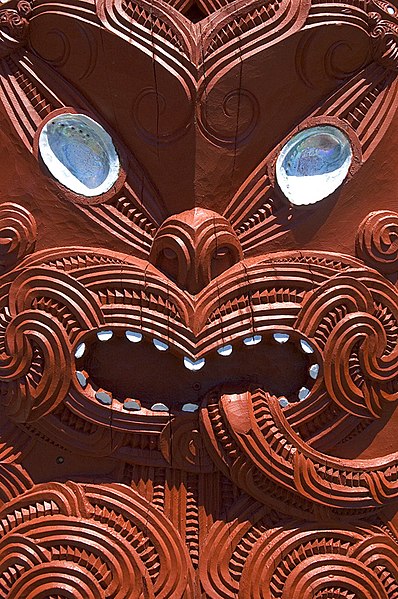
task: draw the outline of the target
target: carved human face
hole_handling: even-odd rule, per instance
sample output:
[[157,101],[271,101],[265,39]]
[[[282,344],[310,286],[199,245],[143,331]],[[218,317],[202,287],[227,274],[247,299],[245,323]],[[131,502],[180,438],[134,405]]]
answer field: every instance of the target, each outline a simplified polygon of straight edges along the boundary
[[[0,559],[14,542],[20,565],[13,576],[0,573],[0,588],[16,597],[36,597],[40,578],[44,597],[171,597],[319,599],[396,597],[398,586],[395,504],[397,500],[398,298],[398,199],[396,182],[398,31],[397,8],[386,2],[318,3],[305,1],[190,3],[153,1],[74,0],[64,5],[36,0],[6,3],[0,12],[1,221],[0,374],[4,482],[1,491],[4,521],[17,523],[0,538]],[[74,526],[84,531],[80,543],[74,537]],[[35,558],[21,557],[28,546]]]

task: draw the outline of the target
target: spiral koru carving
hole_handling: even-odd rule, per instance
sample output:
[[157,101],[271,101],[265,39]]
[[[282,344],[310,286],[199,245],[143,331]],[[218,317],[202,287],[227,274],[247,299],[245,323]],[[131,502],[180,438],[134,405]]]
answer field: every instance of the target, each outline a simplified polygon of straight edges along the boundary
[[359,227],[356,242],[356,250],[358,257],[362,259],[366,264],[378,270],[384,274],[392,274],[398,272],[398,213],[390,211],[372,211],[361,223]]
[[[320,525],[315,529],[301,522],[289,522],[284,527],[272,526],[272,514],[254,506],[250,520],[240,519],[238,514],[229,514],[228,522],[217,522],[210,531],[204,548],[201,566],[201,582],[210,599],[237,597],[244,599],[339,599],[346,596],[352,599],[386,599],[398,593],[398,546],[396,540],[383,529],[366,525],[346,526],[332,522],[326,526]],[[245,514],[245,506],[240,506]]]
[[[198,123],[205,136],[214,143],[227,147],[230,146],[234,147],[242,145],[247,142],[257,125],[258,121],[259,109],[258,102],[255,97],[249,90],[241,89],[233,89],[224,96],[220,95],[220,91],[208,90],[203,91],[201,102],[199,106]],[[220,127],[220,118],[218,113],[222,114],[224,118]]]
[[0,58],[7,56],[21,46],[26,41],[28,26],[28,19],[31,13],[31,3],[26,0],[21,0],[17,6],[17,10],[9,9],[0,10]]
[[188,562],[187,551],[178,534],[168,520],[134,491],[119,484],[100,486],[52,483],[35,487],[7,505],[0,513],[0,553],[2,557],[0,572],[0,592],[2,596],[16,599],[53,596],[71,599],[150,599],[155,597],[165,599],[192,598],[192,572]]
[[0,274],[12,267],[33,250],[37,235],[36,221],[31,213],[21,205],[12,203],[4,203],[0,205]]
[[397,324],[398,320],[397,295],[395,287],[376,273],[352,269],[330,281],[324,283],[306,296],[296,325],[300,331],[317,342],[323,354],[324,380],[326,389],[335,402],[346,411],[360,417],[381,416],[383,401],[395,401],[398,397],[396,379],[398,374],[397,357],[398,353],[397,338]]
[[[73,319],[80,331],[97,325],[104,320],[98,306],[86,289],[74,281],[66,274],[62,272],[55,273],[52,269],[37,267],[23,271],[4,291],[7,295],[0,300],[3,307],[0,325],[0,332],[3,342],[0,358],[0,376],[2,381],[9,384],[8,394],[4,397],[4,405],[14,420],[21,421],[36,419],[53,410],[65,397],[70,386],[72,369],[72,342],[77,331],[73,331]],[[38,309],[43,296],[52,304],[52,313],[46,313]]]

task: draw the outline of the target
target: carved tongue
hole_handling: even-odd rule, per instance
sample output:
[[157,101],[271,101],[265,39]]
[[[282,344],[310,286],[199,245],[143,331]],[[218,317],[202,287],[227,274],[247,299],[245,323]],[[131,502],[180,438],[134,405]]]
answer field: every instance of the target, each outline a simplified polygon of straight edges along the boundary
[[250,395],[247,391],[246,393],[222,395],[221,400],[221,408],[232,428],[239,434],[248,434],[251,428],[251,422],[249,410]]

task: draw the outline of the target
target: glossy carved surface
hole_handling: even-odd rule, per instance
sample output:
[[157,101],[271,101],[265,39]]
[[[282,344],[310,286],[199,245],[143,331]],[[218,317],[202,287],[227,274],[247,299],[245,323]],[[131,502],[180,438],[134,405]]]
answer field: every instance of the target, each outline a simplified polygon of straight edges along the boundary
[[[322,0],[68,0],[7,1],[0,6],[0,410],[0,599],[398,599],[398,139],[398,5],[380,0],[329,2]],[[276,165],[285,147],[284,167],[292,195],[290,202],[277,182]],[[52,152],[44,152],[40,139],[57,122]],[[304,133],[294,147],[288,142],[305,129],[318,132],[314,142]],[[105,193],[86,192],[104,181],[114,165]],[[316,203],[309,205],[303,173],[315,192]],[[82,196],[70,182],[75,175],[82,185]],[[324,134],[337,131],[333,144]]]

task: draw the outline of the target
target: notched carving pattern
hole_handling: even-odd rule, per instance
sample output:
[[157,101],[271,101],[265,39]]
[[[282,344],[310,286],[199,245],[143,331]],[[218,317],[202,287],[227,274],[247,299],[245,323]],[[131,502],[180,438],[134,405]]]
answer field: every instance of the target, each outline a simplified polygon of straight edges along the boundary
[[96,599],[110,597],[117,599],[138,599],[160,597],[164,599],[193,598],[192,570],[188,562],[187,552],[178,534],[167,519],[134,491],[122,485],[105,485],[101,486],[51,483],[37,486],[6,505],[0,513],[0,552],[6,557],[1,561],[0,576],[0,591],[4,596],[27,597],[38,593],[83,599]]
[[370,33],[372,41],[374,58],[382,65],[386,68],[396,71],[398,68],[398,10],[394,5],[381,0],[373,0],[370,4],[369,20],[370,26]]
[[344,527],[339,523],[334,523],[314,529],[304,523],[288,522],[285,528],[270,526],[271,516],[259,508],[251,514],[249,522],[240,519],[238,513],[230,514],[231,519],[224,523],[216,523],[210,531],[208,541],[204,549],[205,556],[202,564],[201,583],[211,599],[227,598],[236,595],[245,599],[259,599],[263,597],[278,599],[297,597],[301,599],[350,597],[357,599],[394,597],[398,591],[398,573],[397,569],[398,547],[395,541],[381,529],[365,525]]

